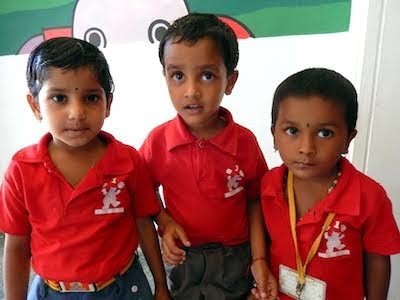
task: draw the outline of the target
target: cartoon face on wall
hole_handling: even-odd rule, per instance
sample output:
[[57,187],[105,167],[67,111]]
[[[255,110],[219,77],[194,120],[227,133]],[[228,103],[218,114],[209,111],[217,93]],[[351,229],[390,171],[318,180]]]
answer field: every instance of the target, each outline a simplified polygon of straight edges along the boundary
[[88,41],[97,46],[101,47],[105,47],[110,44],[116,44],[125,43],[133,41],[148,41],[152,43],[159,41],[161,36],[170,25],[172,21],[188,13],[188,10],[184,1],[180,0],[167,1],[162,0],[79,0],[74,11],[72,36]]
[[0,33],[3,41],[0,46],[0,55],[28,53],[44,40],[60,36],[71,36],[83,39],[101,48],[113,45],[137,41],[146,41],[150,43],[157,43],[165,31],[175,19],[194,11],[213,13],[233,28],[239,39],[304,34],[328,33],[345,31],[349,29],[351,6],[351,0],[289,0],[245,1],[237,2],[233,8],[231,0],[73,0],[58,0],[33,2],[29,0],[1,0],[0,19]]

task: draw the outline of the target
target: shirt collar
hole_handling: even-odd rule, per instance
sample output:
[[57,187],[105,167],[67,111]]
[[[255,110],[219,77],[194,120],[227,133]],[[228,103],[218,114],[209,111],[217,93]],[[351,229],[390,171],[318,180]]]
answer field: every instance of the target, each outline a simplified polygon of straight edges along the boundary
[[[107,148],[101,160],[98,162],[97,167],[105,174],[119,174],[129,172],[133,167],[133,161],[129,158],[131,158],[128,147],[122,147],[112,135],[106,132],[102,131],[98,134],[107,142]],[[43,163],[46,168],[53,169],[55,168],[48,152],[48,144],[52,138],[51,134],[47,133],[39,140],[38,144],[28,147],[16,153],[13,158],[15,161],[27,163]]]
[[[341,174],[335,187],[332,192],[328,194],[326,198],[323,199],[322,203],[322,212],[334,212],[339,214],[355,216],[360,214],[361,193],[360,188],[360,182],[357,175],[357,171],[351,163],[346,158],[341,158],[339,162]],[[283,190],[284,182],[287,172],[287,168],[284,164],[279,167],[273,169],[266,174],[263,179],[263,197],[271,198],[273,202],[279,206],[284,205],[286,201]]]
[[[226,127],[217,135],[207,141],[228,154],[235,155],[237,154],[238,133],[235,126],[231,113],[226,109],[220,106],[219,115],[220,117],[225,119],[227,123]],[[167,150],[171,151],[177,147],[188,144],[194,143],[198,140],[191,134],[183,120],[178,114],[175,119],[171,120],[168,127],[166,129],[166,136]]]

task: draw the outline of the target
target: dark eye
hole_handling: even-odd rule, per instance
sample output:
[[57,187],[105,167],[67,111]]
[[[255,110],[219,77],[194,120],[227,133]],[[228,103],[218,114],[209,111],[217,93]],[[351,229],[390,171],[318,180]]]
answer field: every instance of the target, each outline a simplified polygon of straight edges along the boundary
[[172,79],[177,80],[175,81],[179,81],[182,80],[184,75],[182,75],[184,74],[180,72],[176,72],[171,75]]
[[298,133],[298,129],[293,127],[288,127],[290,128],[285,129],[285,132],[289,135],[291,136],[296,134]]
[[318,135],[319,137],[324,138],[328,138],[332,136],[333,135],[333,131],[328,129],[321,129],[320,131],[319,129]]
[[60,95],[53,95],[51,98],[54,102],[61,103],[66,101],[66,97],[64,95],[58,94]]
[[170,27],[170,23],[165,20],[159,19],[157,19],[151,23],[148,29],[148,37],[150,42],[152,43],[159,42],[162,38],[166,32],[169,27]]
[[91,28],[87,30],[84,35],[84,40],[92,44],[97,47],[101,48],[105,48],[107,43],[105,35],[101,29],[97,28]]
[[86,99],[87,99],[88,102],[95,102],[99,100],[99,97],[95,94],[90,94],[92,95],[88,95]]
[[208,81],[214,78],[214,75],[210,72],[206,72],[202,75],[202,79],[206,81]]

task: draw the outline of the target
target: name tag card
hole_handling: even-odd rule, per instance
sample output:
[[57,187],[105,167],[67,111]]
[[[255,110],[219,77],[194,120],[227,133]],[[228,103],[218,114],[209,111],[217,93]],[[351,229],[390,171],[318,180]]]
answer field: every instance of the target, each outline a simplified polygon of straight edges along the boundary
[[295,299],[308,300],[325,300],[326,292],[326,282],[311,276],[306,276],[305,280],[305,284],[303,288],[299,299],[296,294],[297,280],[298,276],[297,271],[290,268],[284,265],[279,265],[279,288],[281,292]]

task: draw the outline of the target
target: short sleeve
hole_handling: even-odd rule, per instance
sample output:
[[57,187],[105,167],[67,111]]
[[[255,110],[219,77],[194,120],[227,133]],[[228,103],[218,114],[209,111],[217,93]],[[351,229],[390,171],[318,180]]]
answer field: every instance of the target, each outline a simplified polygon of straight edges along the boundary
[[400,233],[393,215],[392,206],[390,201],[382,187],[381,186],[375,197],[376,200],[374,208],[364,224],[363,237],[363,241],[364,247],[367,252],[384,255],[390,255],[400,253]]
[[261,180],[268,170],[268,167],[262,152],[256,141],[256,155],[252,158],[256,160],[255,171],[255,177],[250,180],[247,187],[246,191],[248,199],[256,198],[260,197],[261,187]]
[[156,191],[151,183],[149,175],[145,164],[142,158],[137,153],[137,158],[135,162],[135,170],[134,179],[135,177],[134,186],[134,198],[133,205],[136,218],[137,217],[142,217],[153,216],[157,214],[160,210],[160,204],[156,196]]
[[25,204],[23,194],[24,196],[23,182],[20,175],[18,165],[13,160],[7,169],[1,185],[0,202],[0,231],[14,235],[29,235],[31,231],[31,228],[29,220],[29,214]]
[[152,147],[150,144],[150,137],[151,136],[147,137],[142,145],[139,150],[139,153],[144,161],[145,167],[146,165],[148,176],[149,174],[150,181],[155,190],[159,185],[159,183],[155,182],[155,177],[153,173],[152,172],[153,168],[152,167],[152,154],[151,149],[152,151]]

